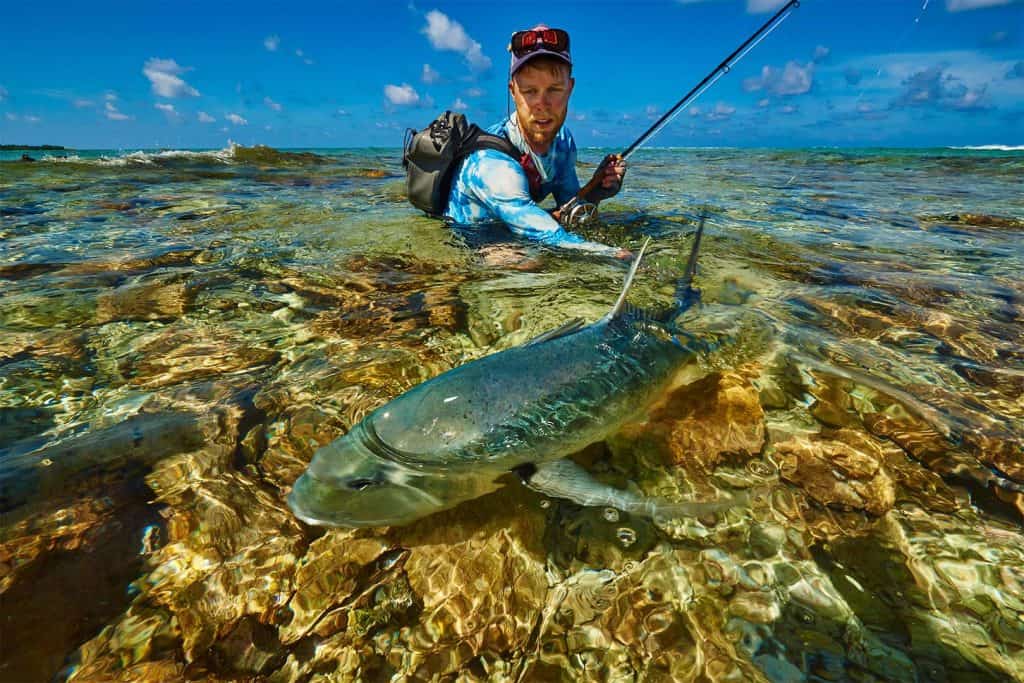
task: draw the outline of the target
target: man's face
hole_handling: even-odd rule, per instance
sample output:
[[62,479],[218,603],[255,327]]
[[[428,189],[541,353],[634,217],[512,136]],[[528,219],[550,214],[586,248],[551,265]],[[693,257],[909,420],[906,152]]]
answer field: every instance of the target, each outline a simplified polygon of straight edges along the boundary
[[515,104],[518,121],[521,131],[535,153],[546,154],[551,144],[565,120],[569,100],[574,84],[574,79],[570,77],[566,69],[553,70],[546,68],[537,68],[526,64],[513,76],[510,88]]

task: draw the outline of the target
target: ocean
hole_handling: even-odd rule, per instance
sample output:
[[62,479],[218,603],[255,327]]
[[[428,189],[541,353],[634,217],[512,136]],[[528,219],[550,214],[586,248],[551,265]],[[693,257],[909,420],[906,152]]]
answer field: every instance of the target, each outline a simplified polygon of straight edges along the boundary
[[[602,205],[601,222],[582,231],[589,238],[633,249],[652,239],[629,299],[652,309],[669,305],[702,212],[708,215],[696,282],[702,301],[681,320],[690,333],[714,347],[636,424],[573,457],[605,483],[674,500],[711,500],[746,491],[750,501],[713,517],[668,523],[546,498],[518,484],[405,527],[351,530],[309,528],[292,517],[284,497],[315,451],[405,389],[468,361],[520,344],[573,317],[598,320],[618,298],[624,264],[518,242],[501,230],[470,240],[407,205],[398,149],[290,150],[234,146],[207,151],[87,150],[0,153],[0,680],[508,680],[1024,681],[1024,171],[1024,149],[643,149],[631,158],[624,191]],[[607,150],[583,149],[579,176],[586,179]]]

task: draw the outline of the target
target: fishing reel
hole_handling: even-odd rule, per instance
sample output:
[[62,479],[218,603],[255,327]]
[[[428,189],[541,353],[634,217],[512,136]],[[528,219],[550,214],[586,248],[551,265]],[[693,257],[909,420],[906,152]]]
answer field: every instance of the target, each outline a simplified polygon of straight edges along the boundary
[[568,230],[573,230],[588,225],[597,219],[597,205],[581,199],[576,195],[559,208],[559,223]]

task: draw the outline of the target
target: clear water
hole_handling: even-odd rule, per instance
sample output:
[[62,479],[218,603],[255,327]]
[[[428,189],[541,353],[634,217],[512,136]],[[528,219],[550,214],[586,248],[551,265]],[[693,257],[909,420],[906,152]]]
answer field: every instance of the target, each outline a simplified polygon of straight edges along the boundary
[[998,150],[643,150],[632,157],[626,191],[608,204],[590,237],[636,249],[648,235],[653,247],[630,298],[643,305],[668,304],[702,207],[710,213],[698,280],[705,304],[685,318],[689,330],[725,342],[638,424],[576,456],[599,479],[651,495],[696,501],[748,490],[752,501],[717,517],[659,526],[643,518],[546,499],[517,485],[403,528],[323,531],[296,522],[283,499],[315,450],[401,391],[464,362],[517,344],[576,315],[595,321],[616,300],[622,266],[511,242],[470,247],[405,204],[397,151],[230,149],[205,152],[40,152],[27,164],[13,151],[0,156],[0,637],[0,678],[11,680],[325,680],[1024,680],[1022,500],[1024,424],[1024,153]]

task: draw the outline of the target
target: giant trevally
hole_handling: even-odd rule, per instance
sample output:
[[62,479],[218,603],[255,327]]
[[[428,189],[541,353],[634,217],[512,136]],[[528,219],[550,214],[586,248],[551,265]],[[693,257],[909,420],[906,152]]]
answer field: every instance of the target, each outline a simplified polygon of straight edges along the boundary
[[737,501],[678,504],[643,497],[599,483],[566,456],[607,437],[641,413],[666,387],[683,364],[706,350],[706,345],[675,328],[673,321],[693,299],[692,282],[704,219],[700,220],[676,309],[671,315],[655,316],[625,305],[625,298],[644,251],[635,259],[618,300],[606,316],[589,326],[576,319],[527,343],[462,365],[416,386],[371,413],[346,434],[316,451],[308,469],[295,483],[287,501],[297,517],[310,524],[346,527],[402,525],[495,490],[503,485],[497,478],[514,471],[527,486],[553,497],[566,498],[583,505],[600,505],[655,517],[699,515]]

